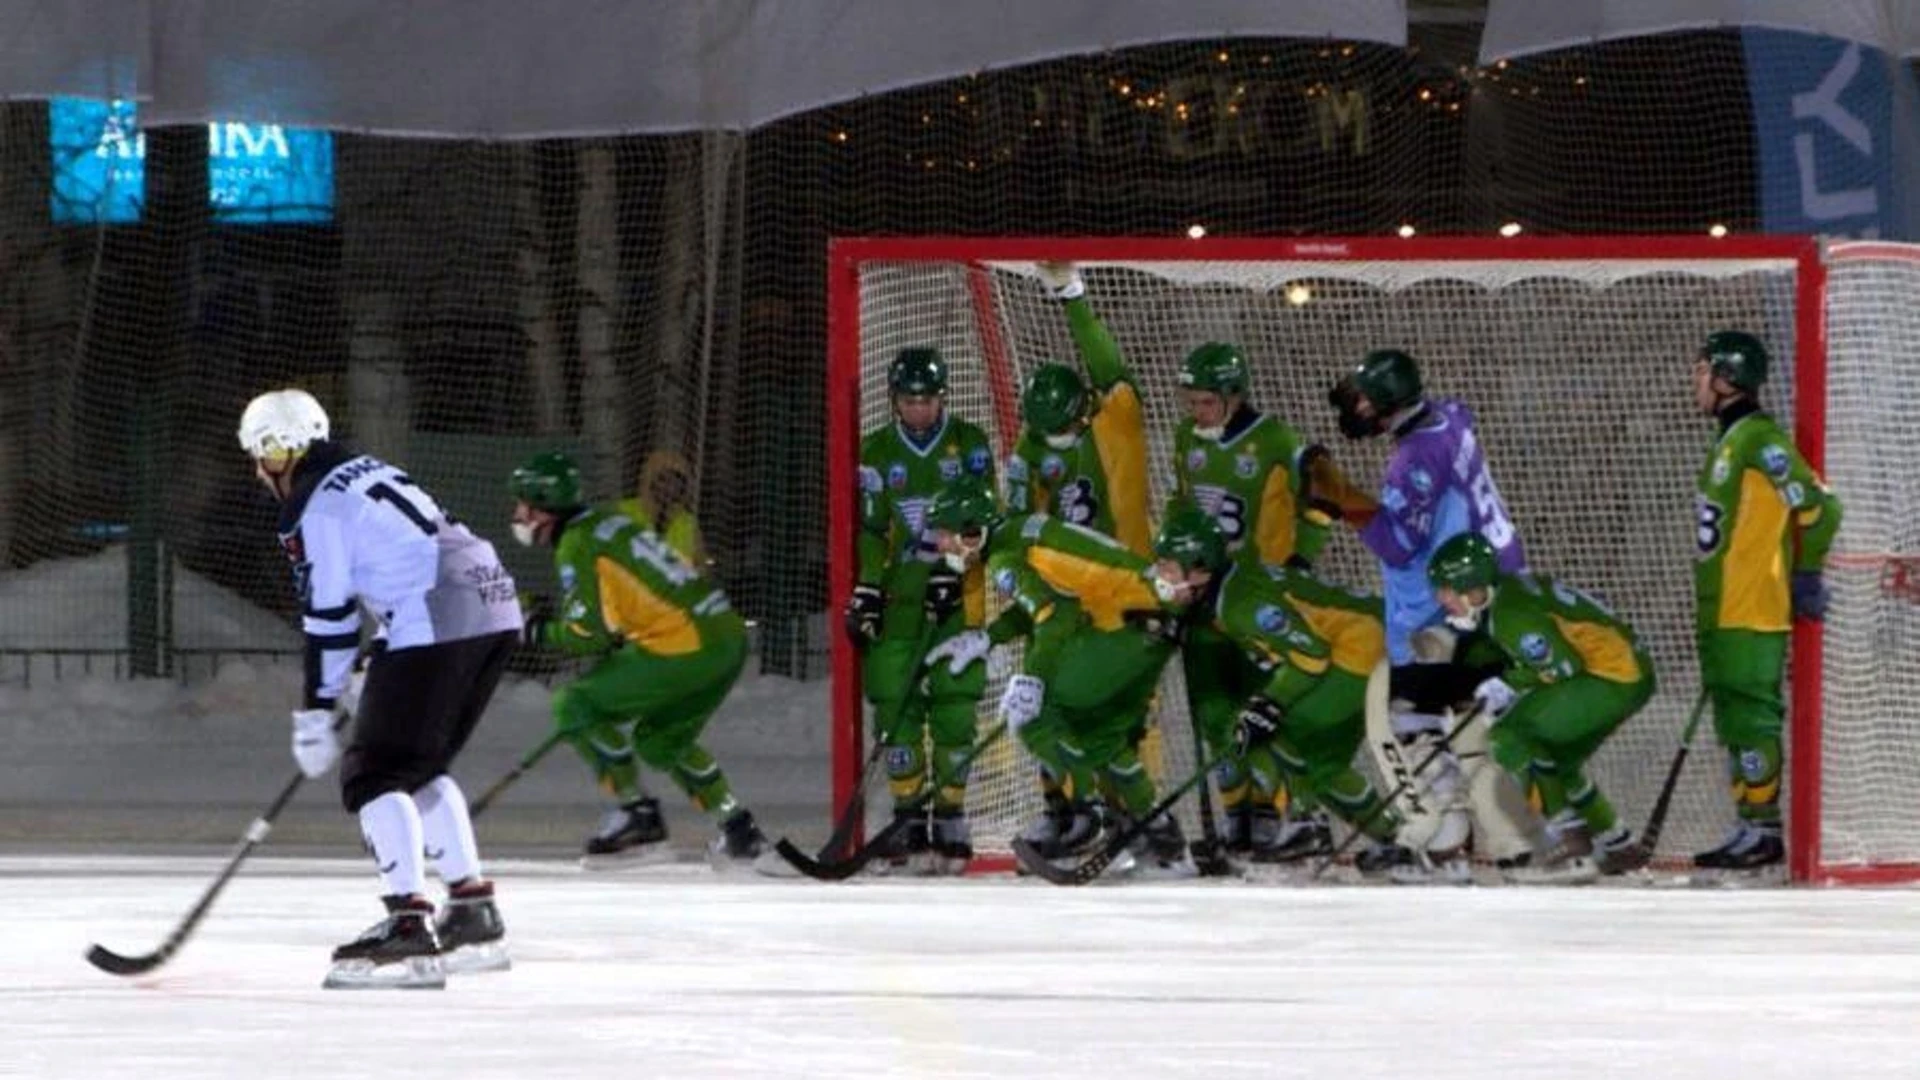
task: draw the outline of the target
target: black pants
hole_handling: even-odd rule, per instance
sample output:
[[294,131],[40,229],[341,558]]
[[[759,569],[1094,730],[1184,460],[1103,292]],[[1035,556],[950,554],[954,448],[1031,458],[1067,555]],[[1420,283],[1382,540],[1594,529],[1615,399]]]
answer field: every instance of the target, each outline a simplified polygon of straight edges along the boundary
[[1506,666],[1482,629],[1475,630],[1458,636],[1453,656],[1446,662],[1428,662],[1394,666],[1390,670],[1390,696],[1409,702],[1415,712],[1436,716],[1471,700],[1475,689],[1485,680],[1501,675]]
[[511,631],[486,636],[380,653],[371,662],[350,741],[343,754],[340,775],[343,804],[350,814],[387,792],[398,791],[410,793],[444,773],[466,743],[494,693],[519,636]]

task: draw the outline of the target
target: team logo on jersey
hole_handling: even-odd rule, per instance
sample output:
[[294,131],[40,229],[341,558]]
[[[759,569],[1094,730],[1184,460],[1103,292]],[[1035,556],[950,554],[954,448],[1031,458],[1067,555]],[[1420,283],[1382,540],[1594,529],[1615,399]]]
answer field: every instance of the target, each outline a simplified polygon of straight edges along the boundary
[[889,467],[888,476],[888,485],[895,490],[903,490],[907,482],[907,468],[902,464],[896,463]]
[[1289,620],[1283,611],[1274,605],[1262,605],[1255,611],[1254,622],[1262,631],[1276,636],[1285,634],[1289,627]]
[[1190,471],[1196,471],[1201,469],[1207,464],[1207,456],[1205,450],[1198,448],[1189,450],[1187,457],[1187,466]]
[[1011,568],[1003,567],[993,573],[993,581],[996,589],[1002,596],[1012,596],[1015,590],[1017,581],[1015,573]]
[[1419,495],[1424,496],[1431,494],[1434,486],[1434,480],[1431,474],[1423,469],[1412,469],[1407,477],[1410,485]]
[[1725,483],[1729,479],[1731,468],[1730,458],[1727,454],[1723,453],[1716,458],[1711,471],[1712,482],[1717,485]]
[[967,470],[975,475],[984,475],[988,472],[990,464],[990,458],[988,450],[983,447],[976,447],[968,453],[966,460]]
[[858,475],[859,488],[863,492],[869,494],[879,494],[883,488],[883,481],[880,473],[876,468],[864,465],[859,468]]
[[1785,499],[1789,506],[1796,509],[1801,507],[1806,499],[1806,490],[1801,483],[1794,481],[1787,484],[1783,491]]
[[1750,784],[1765,780],[1769,771],[1765,757],[1757,750],[1743,750],[1738,756],[1738,764],[1742,779]]
[[961,463],[957,458],[949,457],[942,459],[939,463],[939,469],[942,480],[950,482],[958,478],[961,471]]
[[1041,474],[1044,480],[1056,481],[1064,474],[1065,468],[1064,460],[1058,454],[1048,454],[1041,462]]
[[574,590],[577,578],[577,573],[573,565],[563,565],[559,568],[558,575],[563,591],[570,592]]
[[1541,664],[1548,660],[1550,653],[1550,647],[1543,635],[1536,633],[1527,633],[1520,638],[1518,645],[1523,658],[1533,664]]
[[1023,457],[1016,455],[1008,460],[1006,467],[1007,478],[1011,483],[1018,484],[1023,483],[1028,479],[1029,471],[1027,460]]
[[1237,456],[1235,460],[1235,471],[1237,476],[1243,479],[1251,479],[1257,474],[1259,467],[1258,459],[1250,453],[1244,453]]
[[1788,474],[1790,467],[1790,459],[1785,449],[1777,444],[1769,444],[1762,448],[1760,455],[1762,464],[1768,474],[1776,478],[1783,478]]

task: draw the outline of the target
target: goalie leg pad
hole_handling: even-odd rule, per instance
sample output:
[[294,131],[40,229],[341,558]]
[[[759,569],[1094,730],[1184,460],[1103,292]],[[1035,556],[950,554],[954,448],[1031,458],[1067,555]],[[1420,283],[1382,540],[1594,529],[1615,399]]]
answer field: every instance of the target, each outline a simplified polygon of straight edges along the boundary
[[[1448,807],[1444,779],[1437,799],[1433,781],[1450,767],[1445,753],[1429,762],[1439,738],[1441,718],[1394,709],[1390,691],[1390,668],[1385,660],[1380,661],[1368,679],[1365,702],[1367,744],[1377,763],[1387,791],[1394,793],[1390,803],[1402,823],[1401,841],[1411,847],[1428,847],[1438,836],[1444,824],[1443,816]],[[1427,775],[1416,777],[1414,769],[1425,762]]]
[[1525,795],[1508,773],[1490,758],[1488,727],[1477,720],[1471,720],[1455,735],[1452,746],[1462,761],[1466,776],[1465,800],[1472,813],[1484,854],[1498,860],[1511,860],[1531,849],[1532,823],[1527,819]]

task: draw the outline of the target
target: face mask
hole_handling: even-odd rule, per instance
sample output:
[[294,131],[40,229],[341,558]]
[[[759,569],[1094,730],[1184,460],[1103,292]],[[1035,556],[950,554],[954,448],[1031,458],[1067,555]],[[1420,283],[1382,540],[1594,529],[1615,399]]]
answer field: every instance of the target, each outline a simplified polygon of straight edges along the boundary
[[1169,580],[1160,576],[1159,572],[1154,572],[1151,576],[1156,594],[1162,603],[1174,605],[1187,603],[1193,588],[1186,580]]
[[1488,586],[1486,599],[1479,605],[1470,607],[1469,611],[1463,615],[1446,614],[1445,622],[1454,629],[1464,632],[1471,632],[1478,628],[1485,610],[1491,604],[1493,597],[1493,588]]
[[537,526],[528,522],[516,521],[511,524],[511,531],[514,538],[520,545],[530,547],[535,545],[537,541]]
[[1079,443],[1080,435],[1078,431],[1047,434],[1043,440],[1047,446],[1055,450],[1064,451],[1073,449]]

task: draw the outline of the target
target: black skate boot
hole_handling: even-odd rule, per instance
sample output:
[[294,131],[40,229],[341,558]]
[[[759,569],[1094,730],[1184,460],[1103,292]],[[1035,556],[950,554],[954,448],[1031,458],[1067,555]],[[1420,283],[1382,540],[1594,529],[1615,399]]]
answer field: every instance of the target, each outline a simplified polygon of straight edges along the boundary
[[754,866],[763,855],[770,853],[770,845],[756,823],[750,811],[742,809],[730,816],[721,826],[721,833],[709,844],[709,862],[716,869],[728,869]]
[[449,975],[510,969],[511,963],[505,945],[504,924],[494,904],[494,888],[491,882],[469,877],[450,885],[448,900],[435,924],[435,932],[441,947],[443,967]]
[[1630,829],[1620,825],[1606,833],[1594,838],[1595,861],[1602,876],[1619,876],[1644,868],[1652,860],[1652,852],[1635,840]]
[[1197,872],[1189,848],[1178,821],[1169,814],[1162,814],[1153,820],[1132,847],[1138,869],[1137,875],[1144,878],[1180,878],[1196,876]]
[[1415,866],[1419,861],[1418,856],[1410,849],[1396,842],[1376,840],[1354,858],[1354,867],[1364,878],[1373,879],[1389,875],[1397,867]]
[[1227,855],[1249,856],[1253,849],[1253,816],[1245,805],[1224,809],[1221,833]]
[[607,813],[594,834],[586,841],[583,866],[602,869],[644,864],[672,859],[672,853],[666,842],[668,834],[657,800],[651,797],[642,797]]
[[1726,841],[1717,848],[1696,855],[1693,861],[1696,868],[1715,875],[1732,874],[1753,874],[1777,867],[1784,859],[1784,849],[1779,822],[1748,822],[1742,821],[1730,834]]
[[931,851],[931,841],[928,820],[924,809],[898,810],[888,828],[893,830],[893,834],[869,866],[876,875],[904,875],[927,872]]
[[934,813],[931,824],[930,847],[933,858],[933,870],[936,875],[953,876],[964,874],[973,855],[969,823],[962,811],[943,811]]
[[1265,845],[1256,843],[1253,854],[1253,862],[1269,864],[1290,864],[1331,854],[1334,848],[1331,825],[1324,812],[1314,811],[1299,820],[1287,822]]
[[423,897],[412,895],[390,895],[381,898],[390,914],[356,939],[333,950],[333,965],[323,984],[323,988],[445,988],[445,974],[439,955],[440,951],[432,923],[433,905]]

